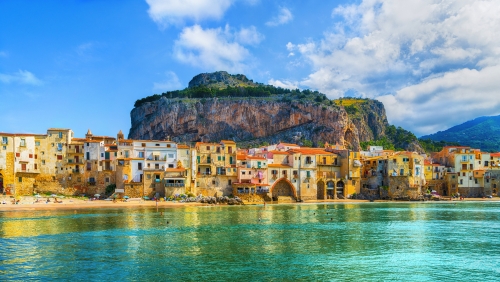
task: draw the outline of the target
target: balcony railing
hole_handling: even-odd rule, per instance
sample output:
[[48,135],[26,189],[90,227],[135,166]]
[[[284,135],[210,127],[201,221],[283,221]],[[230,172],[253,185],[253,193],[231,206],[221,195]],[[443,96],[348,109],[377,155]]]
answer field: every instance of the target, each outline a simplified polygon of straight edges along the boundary
[[185,184],[183,183],[165,183],[165,187],[185,187]]

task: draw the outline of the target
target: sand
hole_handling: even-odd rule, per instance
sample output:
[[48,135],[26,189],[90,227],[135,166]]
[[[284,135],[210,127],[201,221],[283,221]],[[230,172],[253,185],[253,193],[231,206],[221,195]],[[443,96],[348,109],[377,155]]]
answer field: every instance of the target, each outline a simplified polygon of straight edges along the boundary
[[[35,197],[22,197],[18,204],[12,204],[12,198],[5,196],[0,196],[0,211],[19,210],[44,210],[67,209],[109,208],[154,208],[157,206],[160,208],[171,208],[191,206],[211,206],[207,204],[197,203],[168,202],[162,201],[157,202],[153,201],[147,201],[139,199],[130,199],[125,202],[121,201],[113,202],[114,201],[98,200],[92,201],[79,198],[68,198],[58,199],[63,203],[55,203],[54,198],[50,198],[50,202],[46,203],[47,198],[40,198],[38,203],[35,203],[36,199]],[[301,203],[292,203],[295,204],[307,204],[330,203],[357,203],[370,202],[367,200],[343,199],[339,199],[335,200],[326,200],[308,201]],[[465,198],[464,200],[454,199],[451,202],[449,199],[435,202],[437,203],[479,201],[500,201],[500,198],[496,197],[494,198]],[[375,202],[407,203],[407,201],[399,201],[375,200]],[[261,205],[264,203],[246,203],[246,205]],[[267,202],[266,205],[277,204],[277,202],[271,203]],[[2,204],[5,200],[6,204]],[[431,202],[435,201],[427,201]]]

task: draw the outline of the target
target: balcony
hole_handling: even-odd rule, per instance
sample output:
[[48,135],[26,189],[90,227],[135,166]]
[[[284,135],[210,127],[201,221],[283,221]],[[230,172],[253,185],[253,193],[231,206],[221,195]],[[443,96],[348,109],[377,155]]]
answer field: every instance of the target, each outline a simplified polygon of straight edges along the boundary
[[318,165],[331,166],[340,166],[340,163],[338,162],[326,162],[321,161],[317,162]]
[[77,154],[82,155],[84,154],[84,150],[82,149],[78,149],[78,150],[74,148],[70,148],[72,149],[67,149],[67,153],[70,154]]
[[70,165],[75,164],[75,165],[78,164],[84,164],[84,160],[76,160],[68,159],[66,163],[66,164]]
[[144,171],[165,171],[164,167],[162,165],[161,169],[159,166],[158,168],[154,167],[155,168],[149,167],[143,168]]
[[185,187],[185,184],[183,183],[165,183],[165,187]]

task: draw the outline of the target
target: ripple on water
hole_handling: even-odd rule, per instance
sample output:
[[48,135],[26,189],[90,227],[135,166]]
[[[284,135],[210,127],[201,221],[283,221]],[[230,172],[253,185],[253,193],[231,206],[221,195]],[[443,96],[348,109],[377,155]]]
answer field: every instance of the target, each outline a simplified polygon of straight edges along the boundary
[[264,209],[260,206],[164,209],[161,216],[152,209],[126,209],[59,211],[0,213],[0,233],[2,240],[0,251],[0,277],[4,280],[103,280],[191,280],[343,280],[370,281],[391,280],[422,281],[494,281],[500,276],[498,263],[500,259],[500,203],[421,204],[417,203],[367,204],[269,205]]

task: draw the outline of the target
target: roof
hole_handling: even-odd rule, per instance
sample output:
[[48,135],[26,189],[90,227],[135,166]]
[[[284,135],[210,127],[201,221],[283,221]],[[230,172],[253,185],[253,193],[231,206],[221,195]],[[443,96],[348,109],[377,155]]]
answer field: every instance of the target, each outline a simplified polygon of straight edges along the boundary
[[167,167],[166,172],[182,172],[187,170],[184,168],[168,168]]
[[281,151],[273,150],[274,151],[269,151],[269,153],[276,154],[286,155],[290,155],[290,153],[285,151]]
[[336,153],[334,153],[325,151],[324,149],[320,148],[301,148],[299,149],[292,149],[288,151],[290,152],[299,153],[313,155],[317,155],[319,154],[324,155],[332,155]]
[[190,147],[186,145],[182,144],[178,144],[177,147],[179,149],[189,149]]
[[290,146],[300,147],[300,146],[296,144],[286,143],[280,143],[277,145]]
[[237,160],[246,160],[247,156],[247,155],[238,154],[237,156]]
[[500,157],[500,153],[492,153],[491,152],[490,157]]
[[292,167],[288,165],[278,164],[269,164],[268,167],[271,168],[292,168]]
[[0,132],[0,136],[14,136],[12,137],[19,136],[34,136],[39,134],[22,133],[8,133]]
[[60,128],[50,128],[46,131],[68,131],[72,129]]
[[254,160],[267,160],[267,159],[263,157],[253,156],[247,156],[247,159]]
[[233,141],[229,140],[221,140],[220,143],[237,144]]

